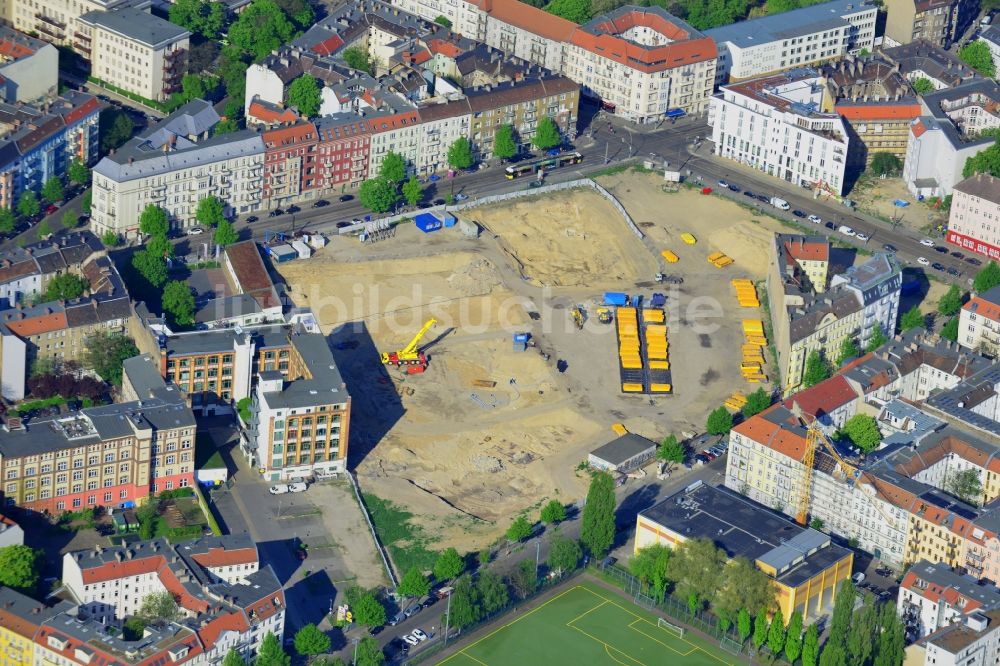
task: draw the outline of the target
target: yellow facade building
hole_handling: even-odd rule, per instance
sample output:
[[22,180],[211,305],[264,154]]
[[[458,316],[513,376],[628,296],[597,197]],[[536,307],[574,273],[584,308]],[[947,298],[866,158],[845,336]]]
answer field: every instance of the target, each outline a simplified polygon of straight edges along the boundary
[[63,601],[54,606],[49,606],[6,587],[0,587],[0,666],[23,666],[34,663],[35,654],[34,650],[35,646],[34,639],[36,633],[42,623],[71,608],[73,604]]

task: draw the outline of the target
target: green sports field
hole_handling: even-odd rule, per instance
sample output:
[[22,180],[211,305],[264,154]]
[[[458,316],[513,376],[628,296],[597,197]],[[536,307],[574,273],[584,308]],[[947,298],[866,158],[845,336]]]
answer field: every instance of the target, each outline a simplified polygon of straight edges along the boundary
[[514,666],[574,664],[578,666],[602,664],[637,666],[677,665],[682,666],[734,666],[736,657],[685,632],[685,639],[679,638],[675,632],[657,625],[657,616],[591,583],[584,582],[562,592],[533,610],[517,615],[498,628],[438,663],[453,666]]

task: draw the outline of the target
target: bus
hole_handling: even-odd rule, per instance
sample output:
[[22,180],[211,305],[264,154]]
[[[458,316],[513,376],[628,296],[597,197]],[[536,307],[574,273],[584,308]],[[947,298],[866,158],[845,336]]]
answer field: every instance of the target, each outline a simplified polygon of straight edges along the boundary
[[505,172],[507,180],[527,175],[532,175],[539,171],[548,171],[555,168],[578,164],[583,161],[583,156],[578,152],[573,152],[559,155],[521,164],[513,165],[506,167]]

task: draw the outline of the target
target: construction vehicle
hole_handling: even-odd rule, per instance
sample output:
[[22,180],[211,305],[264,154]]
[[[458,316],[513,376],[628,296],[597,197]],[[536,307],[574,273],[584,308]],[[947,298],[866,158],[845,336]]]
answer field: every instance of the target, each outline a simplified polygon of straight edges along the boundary
[[598,321],[605,324],[610,324],[612,321],[612,314],[610,309],[606,307],[601,307],[597,309],[597,313]]
[[579,306],[574,306],[571,311],[574,323],[578,330],[582,330],[584,326],[585,317],[583,309]]
[[404,368],[407,374],[420,374],[426,370],[428,363],[425,353],[418,350],[418,344],[430,328],[437,323],[433,318],[427,321],[406,347],[396,351],[381,354],[381,360],[384,365],[392,365],[400,368]]

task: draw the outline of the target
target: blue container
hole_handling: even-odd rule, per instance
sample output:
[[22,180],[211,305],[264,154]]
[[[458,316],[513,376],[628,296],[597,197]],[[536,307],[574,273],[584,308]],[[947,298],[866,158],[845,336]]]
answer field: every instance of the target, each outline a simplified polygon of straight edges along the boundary
[[447,228],[454,227],[457,222],[457,218],[453,215],[447,214],[444,218],[443,226]]
[[514,333],[513,336],[513,341],[516,343],[527,343],[529,338],[529,333]]
[[436,231],[442,228],[442,224],[441,220],[432,214],[428,213],[421,213],[416,216],[414,221],[417,228],[426,233]]
[[660,293],[653,293],[650,303],[650,306],[654,308],[660,308],[664,306],[666,302],[666,298],[664,294]]
[[605,292],[604,297],[604,304],[612,306],[624,306],[628,303],[628,298],[627,294],[620,292]]

